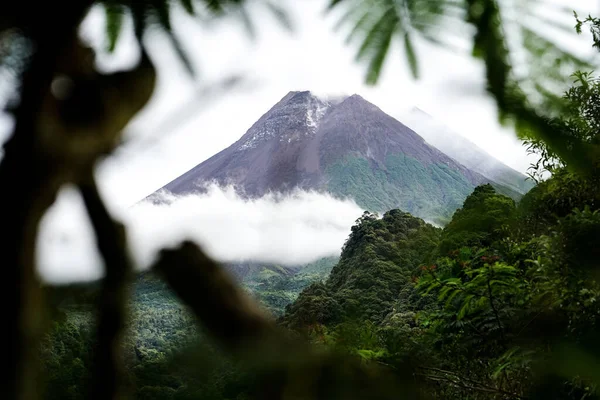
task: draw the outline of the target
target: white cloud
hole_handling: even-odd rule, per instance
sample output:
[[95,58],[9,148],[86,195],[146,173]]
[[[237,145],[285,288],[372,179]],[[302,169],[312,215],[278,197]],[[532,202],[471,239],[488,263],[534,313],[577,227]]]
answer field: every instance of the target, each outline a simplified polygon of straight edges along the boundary
[[[327,194],[299,191],[285,196],[272,194],[257,199],[245,200],[238,195],[232,187],[222,188],[210,185],[206,194],[181,197],[164,197],[169,202],[159,205],[144,202],[116,213],[128,226],[132,252],[140,268],[147,268],[161,248],[175,245],[185,239],[191,239],[202,245],[207,253],[222,262],[234,262],[242,260],[295,265],[307,263],[327,256],[338,255],[351,227],[363,211],[352,201],[336,199]],[[57,202],[43,220],[38,248],[38,257],[42,277],[47,280],[57,282],[100,278],[102,269],[98,253],[95,248],[93,235],[79,195],[74,190],[63,190]]]
[[96,249],[92,229],[88,221],[81,197],[73,188],[65,188],[60,193],[54,205],[50,208],[41,221],[37,244],[37,257],[38,271],[45,280],[56,282],[63,282],[98,279],[102,273],[102,266],[99,255]]

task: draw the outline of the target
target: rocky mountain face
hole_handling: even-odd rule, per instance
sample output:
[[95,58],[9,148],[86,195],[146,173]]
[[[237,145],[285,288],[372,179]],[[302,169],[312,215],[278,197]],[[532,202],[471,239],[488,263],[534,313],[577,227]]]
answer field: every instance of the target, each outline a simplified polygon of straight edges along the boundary
[[393,208],[399,208],[417,216],[442,224],[449,218],[475,186],[492,180],[466,167],[426,142],[421,136],[357,94],[337,101],[329,101],[319,98],[307,91],[289,93],[267,112],[235,143],[166,185],[161,189],[176,194],[188,194],[202,191],[202,185],[208,182],[216,182],[222,185],[234,185],[247,197],[258,197],[270,191],[284,192],[297,188],[326,191],[339,196],[352,198],[362,207],[371,211],[383,212]]
[[483,175],[488,178],[521,194],[526,193],[534,186],[534,182],[530,180],[523,174],[515,170],[498,160],[469,140],[451,130],[420,109],[414,108],[406,117],[407,124],[417,131],[425,140],[470,169]]

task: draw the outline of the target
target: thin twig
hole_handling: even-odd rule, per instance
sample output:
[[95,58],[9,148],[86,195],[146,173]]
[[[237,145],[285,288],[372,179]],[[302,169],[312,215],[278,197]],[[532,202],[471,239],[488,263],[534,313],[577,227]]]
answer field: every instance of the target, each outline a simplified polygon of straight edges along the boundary
[[[455,372],[432,367],[416,367],[419,369],[435,372],[440,374],[444,374],[444,376],[425,374],[416,374],[419,376],[434,380],[444,380],[461,386],[461,387],[479,391],[492,392],[508,395],[515,398],[524,398],[523,396],[494,387],[482,383],[473,379],[462,376]],[[458,381],[450,379],[447,375],[450,375],[459,380]],[[469,382],[468,386],[466,382]]]

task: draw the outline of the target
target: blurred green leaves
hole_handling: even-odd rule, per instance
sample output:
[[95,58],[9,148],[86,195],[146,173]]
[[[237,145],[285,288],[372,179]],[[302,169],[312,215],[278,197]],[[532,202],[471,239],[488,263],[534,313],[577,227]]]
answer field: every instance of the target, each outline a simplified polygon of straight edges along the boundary
[[[560,46],[548,30],[555,29],[568,36],[574,37],[588,24],[597,48],[600,37],[599,20],[590,16],[584,20],[575,19],[572,29],[563,21],[574,12],[568,7],[557,6],[546,0],[520,0],[513,2],[494,0],[384,0],[380,1],[358,0],[332,0],[328,9],[345,8],[337,27],[351,26],[347,41],[358,43],[357,60],[367,64],[366,83],[375,84],[380,80],[385,60],[398,37],[401,41],[412,76],[418,78],[418,58],[411,41],[414,35],[434,43],[448,46],[447,37],[454,35],[461,36],[466,24],[471,27],[472,36],[462,35],[462,39],[471,42],[472,55],[485,64],[487,90],[497,102],[499,120],[504,124],[513,124],[520,138],[543,141],[571,167],[581,171],[592,169],[599,155],[597,147],[575,140],[555,121],[564,108],[564,102],[559,93],[568,89],[570,74],[577,70],[592,68],[590,60],[585,59]],[[563,18],[550,18],[543,10],[550,7]]]
[[[107,51],[111,52],[115,50],[119,37],[122,32],[124,16],[128,15],[132,18],[136,37],[140,45],[142,45],[142,36],[148,29],[157,28],[167,35],[173,48],[190,76],[195,77],[197,73],[179,37],[175,33],[172,24],[172,15],[175,8],[180,7],[185,11],[187,15],[205,23],[220,17],[233,17],[242,23],[248,36],[253,39],[256,37],[256,25],[250,9],[254,2],[239,0],[182,0],[178,1],[162,0],[102,0],[98,2],[105,7],[106,25]],[[273,0],[263,0],[256,3],[265,9],[285,28],[289,30],[293,29],[293,23],[287,11]]]
[[357,42],[359,45],[356,60],[368,63],[366,81],[370,84],[376,84],[382,72],[383,66],[390,49],[397,38],[403,44],[406,58],[413,77],[418,78],[418,62],[412,41],[412,35],[414,31],[421,31],[425,37],[433,37],[432,32],[440,18],[452,18],[454,3],[449,1],[389,0],[374,1],[370,0],[334,0],[329,3],[329,10],[346,7],[345,11],[337,24],[337,30],[349,25],[350,29],[346,39],[347,43]]
[[111,2],[107,2],[104,4],[106,16],[106,34],[108,41],[107,50],[112,53],[115,50],[118,38],[121,32],[125,10],[125,9],[122,5]]

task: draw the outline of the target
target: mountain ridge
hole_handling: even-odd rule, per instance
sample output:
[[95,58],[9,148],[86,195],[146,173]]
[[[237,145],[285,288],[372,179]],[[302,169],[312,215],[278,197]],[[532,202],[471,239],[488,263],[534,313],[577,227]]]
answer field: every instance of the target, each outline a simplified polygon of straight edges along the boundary
[[432,116],[418,107],[414,107],[403,119],[411,120],[408,125],[419,131],[420,135],[428,142],[460,163],[475,171],[500,184],[508,186],[520,193],[524,194],[535,185],[526,175],[507,165],[465,137],[456,133],[438,121]]
[[290,91],[265,113],[233,144],[165,185],[160,189],[176,195],[190,194],[203,191],[202,184],[212,182],[222,185],[233,185],[246,197],[258,197],[272,191],[285,193],[295,188],[328,192],[340,197],[351,197],[362,207],[370,211],[383,212],[393,208],[401,208],[419,217],[443,224],[475,186],[493,181],[483,175],[470,169],[437,148],[407,126],[357,94],[330,101],[316,96],[311,91]]

